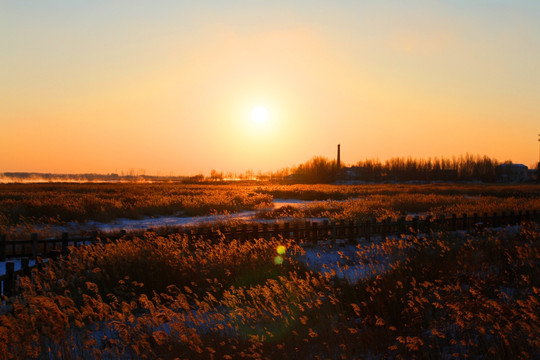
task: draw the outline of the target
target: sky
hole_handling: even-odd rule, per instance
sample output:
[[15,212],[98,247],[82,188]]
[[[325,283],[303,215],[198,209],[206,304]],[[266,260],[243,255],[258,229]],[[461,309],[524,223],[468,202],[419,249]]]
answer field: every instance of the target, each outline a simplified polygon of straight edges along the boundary
[[[337,144],[341,144],[341,161],[350,165],[365,159],[450,157],[468,153],[533,166],[540,158],[540,0],[368,1],[214,1],[24,0],[12,1],[0,0],[0,172],[19,171],[65,173],[120,173],[132,170],[157,175],[184,175],[207,174],[213,169],[226,172],[269,171],[297,165],[317,156],[335,159]],[[267,109],[268,119],[262,123],[253,121],[251,113],[257,105]]]

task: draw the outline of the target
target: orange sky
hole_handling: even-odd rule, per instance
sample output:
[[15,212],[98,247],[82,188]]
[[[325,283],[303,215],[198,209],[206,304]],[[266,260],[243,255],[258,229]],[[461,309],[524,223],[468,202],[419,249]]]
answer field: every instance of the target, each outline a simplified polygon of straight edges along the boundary
[[[406,5],[399,2],[369,1],[349,3],[288,1],[258,2],[252,5],[206,1],[185,6],[172,1],[152,3],[98,1],[87,4],[52,0],[32,7],[21,2],[0,5],[0,172],[25,171],[68,173],[96,172],[105,173],[144,169],[147,174],[184,174],[209,173],[211,169],[242,172],[248,169],[267,171],[298,164],[318,155],[334,158],[337,143],[342,145],[342,160],[350,164],[366,158],[384,159],[400,156],[426,157],[459,155],[467,152],[531,165],[538,161],[537,135],[540,131],[540,4],[534,1],[439,2],[413,1]],[[253,123],[250,113],[255,106],[266,106],[270,116],[264,124]]]

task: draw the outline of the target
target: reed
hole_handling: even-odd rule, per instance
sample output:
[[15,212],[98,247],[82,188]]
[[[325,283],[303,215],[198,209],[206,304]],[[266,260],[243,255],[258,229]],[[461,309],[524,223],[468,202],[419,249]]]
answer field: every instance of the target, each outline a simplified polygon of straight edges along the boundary
[[[464,235],[448,232],[425,237],[388,238],[376,243],[361,243],[351,251],[341,248],[304,248],[287,239],[214,242],[202,238],[193,243],[178,235],[163,237],[149,233],[139,239],[72,248],[69,257],[45,265],[30,278],[19,278],[20,295],[6,300],[0,320],[0,358],[58,359],[63,358],[156,358],[169,359],[314,358],[346,359],[372,357],[381,358],[537,358],[540,354],[539,292],[540,288],[540,230],[536,224],[523,224],[522,227]],[[368,268],[366,275],[352,280],[339,274],[354,266]],[[320,251],[316,268],[308,260],[307,252]]]

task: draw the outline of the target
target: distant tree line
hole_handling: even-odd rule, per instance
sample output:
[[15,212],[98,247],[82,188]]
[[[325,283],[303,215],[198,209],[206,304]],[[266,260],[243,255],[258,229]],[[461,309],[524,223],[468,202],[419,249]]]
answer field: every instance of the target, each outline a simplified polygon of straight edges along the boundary
[[[512,164],[511,161],[500,162],[487,156],[465,154],[457,157],[447,158],[439,158],[417,159],[410,157],[395,157],[383,162],[378,159],[368,159],[360,161],[351,166],[343,166],[338,168],[336,161],[320,156],[316,156],[304,163],[293,167],[265,173],[258,171],[248,170],[243,173],[223,172],[213,169],[208,177],[202,174],[191,176],[157,176],[145,175],[142,169],[142,174],[134,175],[134,171],[124,174],[62,174],[40,173],[12,172],[0,173],[0,183],[4,181],[85,181],[179,181],[187,183],[197,183],[211,181],[221,182],[238,180],[249,181],[259,180],[268,181],[285,181],[303,183],[330,183],[342,180],[353,180],[371,182],[394,181],[398,182],[417,181],[471,181],[496,182],[502,173],[501,164]],[[540,163],[538,163],[538,171],[540,174]]]
[[[322,183],[333,182],[337,180],[355,180],[375,182],[380,181],[396,181],[400,182],[411,181],[472,181],[493,182],[497,181],[501,163],[487,156],[465,154],[458,157],[446,158],[439,158],[417,159],[410,157],[400,157],[392,158],[383,162],[377,159],[369,159],[360,161],[352,166],[348,166],[338,169],[335,161],[322,157],[316,157],[295,167],[273,172],[269,177],[273,179],[287,179],[292,181],[312,183]],[[511,164],[511,161],[506,161],[505,164]]]
[[305,182],[332,182],[338,179],[338,169],[335,161],[331,161],[324,157],[318,156],[303,164],[299,165],[295,168],[290,169],[290,173],[293,175],[292,177]]
[[415,181],[474,181],[493,182],[497,180],[499,162],[487,156],[483,156],[466,154],[458,157],[446,158],[441,158],[415,159],[410,157],[406,158],[391,158],[383,163],[377,160],[368,160],[357,162],[356,167],[360,171],[360,176],[370,180]]

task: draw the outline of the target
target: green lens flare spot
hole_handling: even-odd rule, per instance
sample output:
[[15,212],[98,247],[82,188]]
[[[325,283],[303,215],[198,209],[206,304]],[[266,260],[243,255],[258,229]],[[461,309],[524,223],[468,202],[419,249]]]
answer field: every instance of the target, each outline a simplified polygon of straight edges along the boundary
[[280,256],[276,256],[274,259],[274,263],[277,265],[281,265],[283,263],[284,259]]
[[279,246],[278,246],[276,250],[279,255],[281,255],[285,254],[286,250],[285,246],[281,245]]

